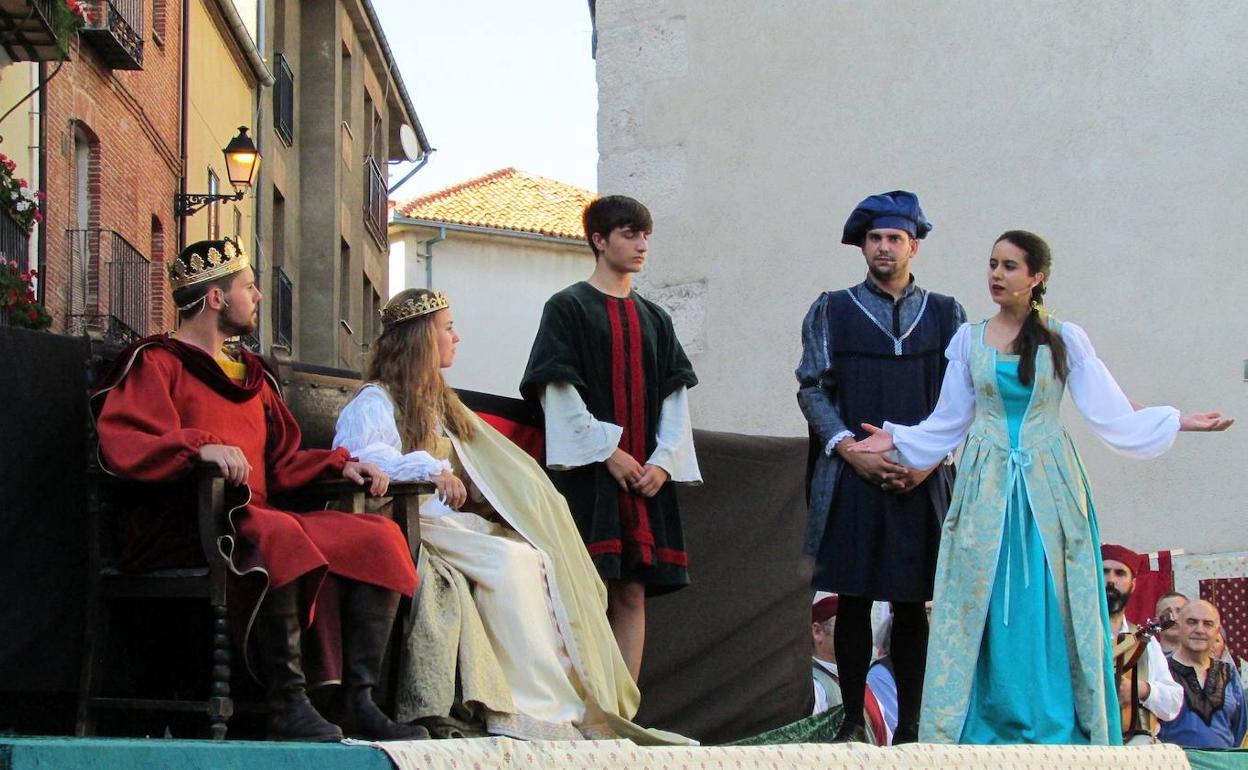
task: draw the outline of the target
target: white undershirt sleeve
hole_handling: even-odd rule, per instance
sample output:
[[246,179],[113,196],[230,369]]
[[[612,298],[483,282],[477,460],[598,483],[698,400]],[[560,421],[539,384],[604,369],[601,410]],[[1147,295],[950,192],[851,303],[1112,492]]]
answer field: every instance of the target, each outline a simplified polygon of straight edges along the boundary
[[547,383],[541,395],[541,403],[545,415],[546,465],[553,470],[567,470],[608,459],[618,446],[623,429],[615,424],[595,419],[574,386],[569,383]]
[[1168,663],[1160,644],[1156,638],[1150,638],[1146,646],[1149,674],[1148,682],[1150,691],[1149,696],[1141,701],[1141,705],[1162,721],[1170,721],[1178,717],[1183,704],[1184,696],[1182,687],[1174,680],[1169,668]]
[[395,419],[394,406],[385,390],[372,384],[364,387],[344,408],[337,420],[333,448],[343,447],[360,461],[375,463],[391,478],[397,481],[428,481],[431,477],[451,468],[449,461],[438,460],[427,452],[420,450],[405,453],[401,451],[402,443]]
[[694,447],[688,401],[687,388],[682,386],[665,398],[661,406],[656,439],[656,448],[646,463],[662,468],[667,472],[672,481],[699,485],[702,481]]
[[1105,443],[1119,453],[1138,459],[1147,459],[1159,456],[1173,445],[1179,429],[1179,411],[1169,406],[1148,407],[1136,410],[1100,359],[1083,329],[1067,321],[1062,326],[1061,335],[1066,346],[1069,369],[1067,383],[1072,399],[1094,433]]
[[913,468],[930,468],[943,461],[965,438],[975,415],[975,397],[969,365],[969,346],[972,341],[972,326],[963,323],[950,342],[945,354],[948,361],[937,404],[932,413],[918,425],[904,426],[886,421],[882,427],[892,435],[901,463]]

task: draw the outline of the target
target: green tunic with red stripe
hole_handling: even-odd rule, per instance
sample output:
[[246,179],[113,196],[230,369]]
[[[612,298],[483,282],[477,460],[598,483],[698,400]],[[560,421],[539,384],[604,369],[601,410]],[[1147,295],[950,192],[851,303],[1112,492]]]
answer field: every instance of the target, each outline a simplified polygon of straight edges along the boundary
[[[579,282],[553,295],[546,304],[520,390],[526,399],[538,407],[546,384],[567,383],[575,387],[594,418],[623,428],[619,446],[644,465],[655,449],[660,410],[664,399],[681,387],[693,387],[698,380],[674,332],[671,318],[663,309],[634,292],[624,299],[602,293],[586,282]],[[567,470],[548,470],[556,487],[565,497],[601,578],[643,582],[652,596],[688,585],[688,564],[674,486],[669,480],[652,499],[622,491],[602,462]]]

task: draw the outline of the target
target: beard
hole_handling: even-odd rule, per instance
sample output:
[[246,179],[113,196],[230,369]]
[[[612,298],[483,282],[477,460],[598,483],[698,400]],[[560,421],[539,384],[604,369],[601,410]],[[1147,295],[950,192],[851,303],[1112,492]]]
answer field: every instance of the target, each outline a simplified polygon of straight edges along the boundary
[[220,332],[228,337],[235,337],[250,334],[256,330],[256,320],[254,312],[243,320],[234,317],[228,308],[218,316],[218,328]]
[[898,273],[900,268],[897,262],[890,263],[885,267],[878,265],[873,261],[868,266],[868,271],[877,281],[886,282],[891,279]]
[[1105,589],[1106,593],[1108,613],[1112,616],[1123,611],[1132,594],[1131,592],[1122,593],[1116,587],[1107,585]]

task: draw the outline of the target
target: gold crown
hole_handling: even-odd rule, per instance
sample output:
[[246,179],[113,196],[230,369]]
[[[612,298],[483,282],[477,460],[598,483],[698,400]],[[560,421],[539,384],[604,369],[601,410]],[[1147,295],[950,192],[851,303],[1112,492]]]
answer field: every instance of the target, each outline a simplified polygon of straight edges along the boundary
[[390,303],[379,312],[384,327],[389,328],[400,323],[429,314],[449,307],[449,300],[446,294],[440,291],[434,291],[415,297],[411,297],[399,303]]
[[[206,281],[214,280],[234,273],[250,266],[249,258],[240,245],[228,238],[219,242],[211,241],[194,244],[175,258],[169,269],[171,288],[175,290]],[[195,247],[209,246],[204,254],[199,252]]]

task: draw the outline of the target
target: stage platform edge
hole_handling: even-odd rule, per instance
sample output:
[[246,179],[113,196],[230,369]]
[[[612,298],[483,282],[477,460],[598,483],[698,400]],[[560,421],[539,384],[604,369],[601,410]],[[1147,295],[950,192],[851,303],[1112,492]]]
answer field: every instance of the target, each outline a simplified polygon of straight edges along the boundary
[[722,747],[640,747],[624,741],[528,742],[497,738],[421,742],[314,744],[238,741],[217,742],[192,740],[47,737],[0,737],[0,770],[46,770],[50,768],[92,768],[98,770],[186,769],[191,770],[291,770],[387,770],[391,768],[431,770],[498,769],[503,770],[622,770],[764,770],[834,770],[838,768],[963,768],[1045,770],[1088,768],[1148,770],[1248,770],[1248,751],[1185,751],[1174,746],[1129,748],[1044,746],[981,747],[920,745],[886,748],[857,745],[801,744]]

